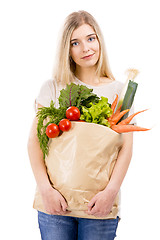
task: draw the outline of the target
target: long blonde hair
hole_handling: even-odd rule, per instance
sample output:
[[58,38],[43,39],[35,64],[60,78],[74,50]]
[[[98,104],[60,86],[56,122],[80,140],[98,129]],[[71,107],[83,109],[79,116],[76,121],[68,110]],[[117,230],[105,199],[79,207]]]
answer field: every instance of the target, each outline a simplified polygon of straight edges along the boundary
[[96,73],[98,77],[107,77],[113,80],[115,80],[115,79],[110,69],[110,68],[106,51],[103,36],[99,27],[96,21],[92,15],[85,11],[77,11],[79,12],[74,12],[69,15],[66,19],[62,30],[61,37],[59,43],[59,48],[57,52],[56,63],[54,71],[54,75],[53,78],[58,82],[64,83],[64,84],[73,82],[75,78],[75,74],[74,74],[76,66],[76,63],[74,62],[70,56],[70,44],[71,36],[74,30],[81,26],[83,24],[87,24],[91,26],[94,30],[97,36],[100,46],[100,55],[99,59],[97,63]]

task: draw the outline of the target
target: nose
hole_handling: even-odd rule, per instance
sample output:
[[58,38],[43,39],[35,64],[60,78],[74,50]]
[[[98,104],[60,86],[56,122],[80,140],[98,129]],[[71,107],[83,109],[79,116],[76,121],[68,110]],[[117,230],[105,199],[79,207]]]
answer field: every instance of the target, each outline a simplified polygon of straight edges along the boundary
[[82,51],[85,53],[89,51],[89,47],[88,47],[87,43],[83,43],[82,46]]

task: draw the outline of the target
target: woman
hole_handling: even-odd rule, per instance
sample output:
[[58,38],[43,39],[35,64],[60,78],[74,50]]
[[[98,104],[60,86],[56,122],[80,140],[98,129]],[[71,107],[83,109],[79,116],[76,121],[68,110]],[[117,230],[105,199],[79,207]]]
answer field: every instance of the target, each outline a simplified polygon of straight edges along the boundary
[[[103,239],[110,240],[115,238],[119,215],[119,211],[116,218],[104,219],[110,212],[116,197],[127,171],[132,155],[132,146],[133,138],[132,133],[125,134],[122,147],[118,155],[117,161],[108,184],[104,190],[98,193],[92,198],[88,204],[88,210],[85,212],[90,216],[98,217],[97,219],[87,218],[80,218],[65,216],[67,213],[67,203],[63,196],[55,189],[51,186],[44,161],[42,152],[40,149],[36,132],[37,120],[35,117],[32,127],[28,143],[28,149],[30,161],[37,184],[45,209],[47,213],[42,212],[38,212],[39,225],[41,233],[42,239],[46,240],[53,239]],[[50,80],[44,83],[36,100],[37,107],[45,106],[49,106],[52,99],[58,108],[58,99],[60,91],[67,83],[73,82],[77,84],[82,84],[93,89],[93,92],[99,96],[103,96],[107,97],[109,102],[113,102],[116,93],[120,94],[123,84],[115,80],[109,66],[102,35],[99,27],[94,18],[88,13],[84,11],[79,11],[69,15],[66,19],[62,33],[55,71],[54,80]]]

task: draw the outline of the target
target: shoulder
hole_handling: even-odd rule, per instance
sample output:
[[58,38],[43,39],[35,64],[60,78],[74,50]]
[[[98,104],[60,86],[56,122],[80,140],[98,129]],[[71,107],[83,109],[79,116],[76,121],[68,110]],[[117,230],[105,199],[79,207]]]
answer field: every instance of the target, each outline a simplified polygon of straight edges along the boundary
[[112,84],[110,84],[111,91],[115,92],[116,94],[120,95],[124,86],[124,83],[121,82],[117,80],[114,80]]
[[108,98],[110,102],[113,102],[113,100],[115,96],[115,94],[119,94],[117,95],[120,96],[124,85],[125,84],[120,81],[116,80],[113,80],[107,83],[102,84],[101,88],[98,90],[102,92],[99,93],[104,95],[105,94]]
[[44,93],[45,95],[45,93],[48,94],[50,93],[51,95],[53,93],[55,88],[56,88],[56,84],[54,80],[53,79],[49,79],[49,80],[44,81],[41,86],[40,88],[40,92]]
[[105,84],[108,85],[108,84],[112,84],[119,87],[123,87],[124,85],[125,84],[120,81],[116,80],[114,80],[106,77],[102,77],[100,78],[101,82],[101,83],[105,85]]
[[119,88],[123,88],[124,84],[125,83],[120,82],[122,81],[115,80],[113,81],[115,85]]
[[55,82],[53,79],[49,79],[45,81],[44,81],[41,87],[44,88],[52,88],[54,86]]
[[39,92],[39,93],[36,99],[37,100],[35,101],[43,106],[48,107],[50,105],[50,101],[52,100],[55,101],[55,84],[53,80],[51,79],[44,81],[41,86]]

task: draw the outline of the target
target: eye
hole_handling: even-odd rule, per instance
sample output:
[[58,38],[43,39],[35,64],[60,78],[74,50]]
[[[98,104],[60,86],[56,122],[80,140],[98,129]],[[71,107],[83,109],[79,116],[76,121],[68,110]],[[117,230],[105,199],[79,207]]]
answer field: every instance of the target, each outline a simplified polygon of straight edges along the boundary
[[93,37],[91,37],[87,40],[91,42],[95,40],[97,38]]
[[71,43],[71,46],[78,46],[79,43],[78,42],[75,42]]

